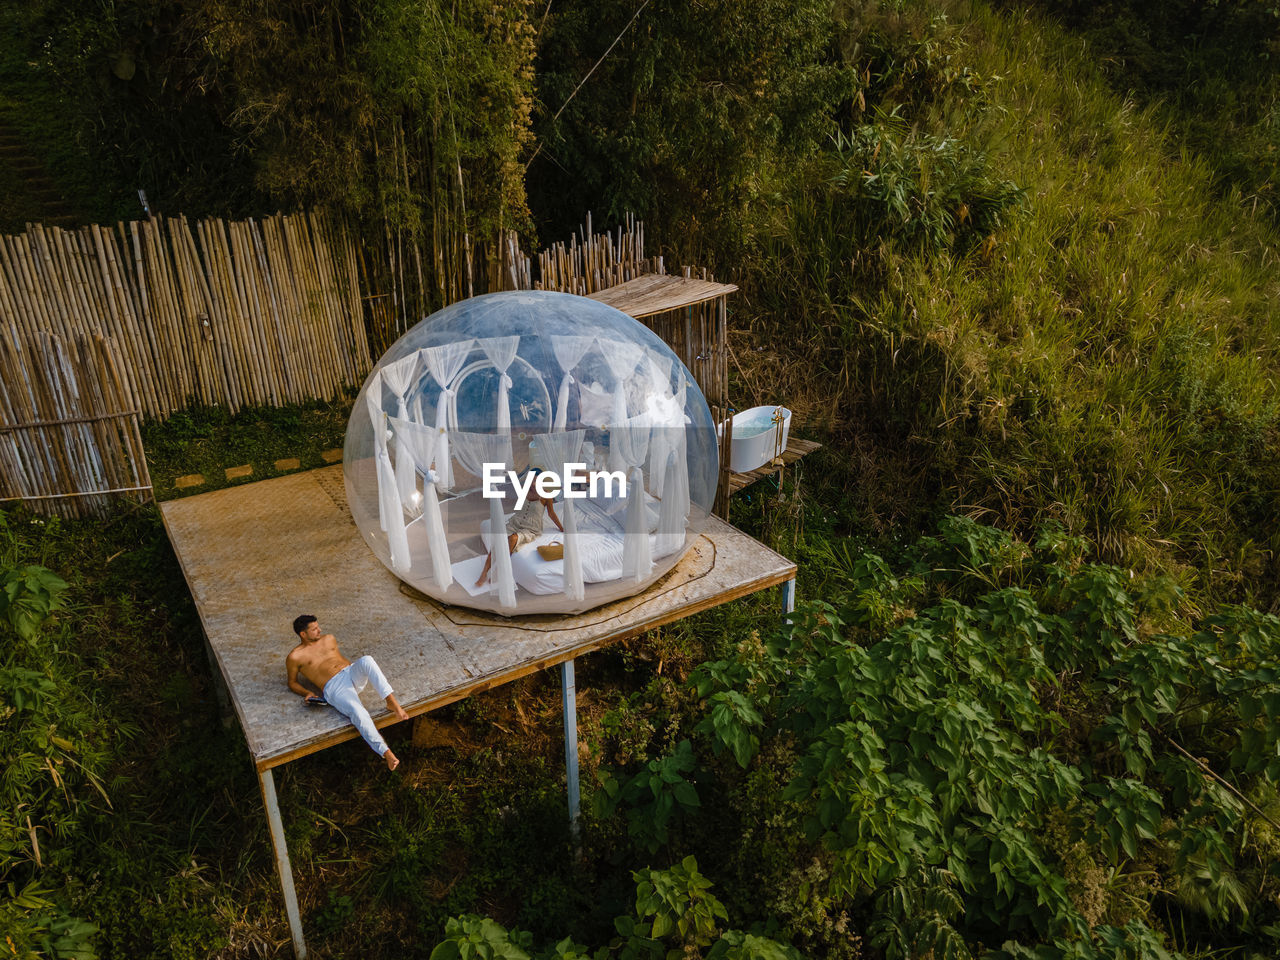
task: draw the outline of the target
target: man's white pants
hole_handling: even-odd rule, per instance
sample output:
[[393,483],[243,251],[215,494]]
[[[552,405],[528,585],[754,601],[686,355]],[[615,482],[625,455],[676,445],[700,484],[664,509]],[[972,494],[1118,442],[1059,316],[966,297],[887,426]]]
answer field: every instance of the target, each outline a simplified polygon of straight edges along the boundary
[[358,692],[371,682],[379,698],[384,699],[394,691],[375,661],[371,656],[366,655],[359,658],[331,678],[322,690],[324,699],[350,720],[370,747],[381,757],[389,748],[360,699]]

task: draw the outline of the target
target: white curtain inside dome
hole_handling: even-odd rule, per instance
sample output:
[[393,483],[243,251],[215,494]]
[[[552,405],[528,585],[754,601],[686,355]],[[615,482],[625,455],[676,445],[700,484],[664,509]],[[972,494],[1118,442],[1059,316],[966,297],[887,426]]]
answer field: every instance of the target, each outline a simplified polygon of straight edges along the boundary
[[645,351],[653,391],[663,397],[672,396],[671,381],[671,375],[676,357],[672,354],[664,354],[647,347]]
[[[574,500],[562,495],[561,507],[564,538],[563,575],[565,595],[575,600],[582,600],[585,592],[580,546],[578,541]],[[536,435],[533,440],[541,454],[544,467],[549,470],[556,471],[562,479],[568,474],[567,465],[580,463],[585,430],[575,430]]]
[[[613,408],[610,420],[611,427],[624,423],[627,419],[626,384],[633,374],[644,352],[644,347],[635,343],[597,338],[596,344],[614,379],[613,392]],[[625,469],[626,465],[611,443],[609,465],[611,470]]]
[[433,577],[438,587],[445,589],[453,582],[452,571],[437,493],[437,477],[431,466],[441,435],[433,428],[399,418],[391,418],[390,422],[394,431],[399,448],[409,453],[417,469],[424,476],[421,511],[421,519],[425,527]]
[[380,510],[381,514],[385,519],[393,569],[398,572],[407,574],[410,567],[410,557],[403,511],[387,449],[384,445],[376,453]]
[[612,395],[598,383],[589,384],[579,381],[579,421],[585,426],[592,427],[607,428],[612,417],[613,403]]
[[[414,352],[408,356],[384,365],[381,369],[382,378],[395,397],[397,406],[396,416],[402,419],[407,419],[408,415],[406,395],[418,365],[418,353]],[[411,455],[403,455],[408,452],[402,450],[397,436],[395,464],[395,476],[398,490],[402,503],[409,504],[415,485],[413,461]]]
[[383,365],[380,370],[383,381],[397,399],[397,416],[407,419],[406,398],[407,392],[418,364],[418,354],[416,352],[399,360]]
[[563,431],[567,424],[569,388],[574,381],[572,372],[595,341],[595,337],[585,336],[551,336],[553,353],[563,373],[559,389],[553,431]]
[[[497,435],[476,433],[455,430],[450,433],[452,456],[465,470],[479,478],[483,478],[483,465],[487,462],[504,464],[504,469],[508,469],[512,461],[509,436],[505,445],[500,442],[495,449],[494,443],[503,439]],[[496,448],[498,456],[490,456]],[[437,460],[441,456],[437,452]]]
[[[488,499],[490,518],[488,547],[492,554],[491,579],[499,599],[499,605],[504,608],[516,607],[515,584],[506,532],[506,523],[502,499],[497,497]],[[463,442],[470,447],[469,454],[478,454],[481,463],[502,463],[504,470],[510,468],[510,449],[510,438],[508,434],[458,434],[468,439]]]
[[669,441],[678,459],[678,468],[674,476],[679,486],[673,491],[668,491],[668,495],[674,497],[674,505],[681,517],[687,520],[690,510],[691,497],[690,490],[686,426],[688,417],[685,413],[688,383],[681,372],[673,407],[676,412],[668,435]]
[[627,507],[623,557],[623,576],[632,578],[638,583],[650,575],[653,566],[648,524],[643,466],[648,450],[652,422],[646,412],[610,427],[611,465],[612,469],[612,455],[615,450],[625,466],[628,479]]
[[510,438],[511,418],[510,420],[509,392],[512,381],[507,371],[516,356],[520,341],[520,336],[477,339],[477,343],[483,351],[486,357],[499,373],[499,386],[496,424],[499,434],[506,438],[507,449],[505,459],[509,464],[512,460]]
[[663,495],[667,471],[665,467],[668,453],[672,450],[672,437],[670,428],[675,425],[675,419],[683,417],[683,408],[676,409],[670,379],[675,360],[674,356],[661,354],[651,349],[646,349],[646,367],[652,384],[647,403],[647,409],[652,419],[652,432],[649,445],[647,474],[652,492],[660,499]]
[[441,490],[453,490],[453,477],[449,438],[449,428],[457,429],[456,422],[450,424],[450,412],[456,389],[454,383],[475,345],[475,340],[470,338],[434,347],[424,348],[420,354],[427,369],[440,388],[440,393],[437,400],[435,425],[440,437],[435,451],[437,484]]
[[[365,392],[366,405],[370,417],[374,441],[374,449],[375,463],[386,449],[385,424],[385,416],[382,406],[382,380],[380,371],[375,371],[370,380]],[[377,471],[379,490],[379,524],[382,531],[387,531],[387,521],[382,488],[382,477],[379,462]]]
[[659,557],[666,556],[680,548],[685,538],[687,517],[682,515],[678,501],[678,496],[681,486],[678,475],[680,467],[680,458],[676,451],[667,449],[665,468],[660,468],[665,476],[664,488],[671,494],[663,498],[660,506],[656,545],[656,552]]

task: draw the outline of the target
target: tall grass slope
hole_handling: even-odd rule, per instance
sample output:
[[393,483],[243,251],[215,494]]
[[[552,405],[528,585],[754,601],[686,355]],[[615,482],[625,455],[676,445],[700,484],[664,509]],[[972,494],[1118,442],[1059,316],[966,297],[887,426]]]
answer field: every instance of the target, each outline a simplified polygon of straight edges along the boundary
[[788,358],[823,371],[795,386],[820,393],[808,401],[835,411],[833,426],[860,450],[851,479],[870,518],[904,517],[944,506],[1021,532],[1048,518],[1090,538],[1100,559],[1163,575],[1215,598],[1243,600],[1276,609],[1280,538],[1280,477],[1277,393],[1280,267],[1275,226],[1235,194],[1214,193],[1214,157],[1191,155],[1160,119],[1159,104],[1143,109],[1110,90],[1086,47],[1035,15],[995,12],[984,5],[933,4],[906,29],[929,35],[915,47],[936,60],[931,88],[904,102],[874,104],[853,131],[783,187],[755,226],[756,254],[746,288],[756,334],[787,342]]

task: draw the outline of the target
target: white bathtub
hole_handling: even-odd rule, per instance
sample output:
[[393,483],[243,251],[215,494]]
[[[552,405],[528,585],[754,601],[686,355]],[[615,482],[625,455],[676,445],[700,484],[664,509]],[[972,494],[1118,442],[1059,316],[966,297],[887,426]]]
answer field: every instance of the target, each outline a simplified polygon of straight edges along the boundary
[[[735,414],[732,419],[733,425],[729,463],[730,471],[734,473],[745,473],[762,466],[785,451],[788,439],[791,414],[789,409],[779,406],[758,406]],[[774,422],[775,414],[781,414],[781,422]],[[719,433],[723,440],[723,424]]]

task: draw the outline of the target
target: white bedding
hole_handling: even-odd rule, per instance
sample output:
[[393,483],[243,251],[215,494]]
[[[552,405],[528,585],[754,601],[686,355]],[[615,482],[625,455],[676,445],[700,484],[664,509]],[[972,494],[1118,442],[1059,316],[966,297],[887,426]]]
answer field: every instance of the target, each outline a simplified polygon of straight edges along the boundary
[[[625,500],[584,500],[575,501],[578,527],[578,540],[584,583],[594,583],[620,579],[622,575],[624,538],[622,528],[626,507]],[[535,595],[559,594],[564,590],[564,559],[546,561],[537,553],[537,546],[563,542],[563,535],[544,513],[543,532],[535,541],[521,548],[511,557],[514,580],[518,586]],[[479,596],[493,589],[492,581],[479,587],[474,585],[484,567],[484,555],[452,564],[455,581],[463,585],[471,596]],[[658,501],[646,494],[650,532],[657,528]],[[650,548],[655,561],[666,554],[659,552],[658,538],[650,533]],[[482,541],[489,546],[489,522],[484,520],[481,531]]]

